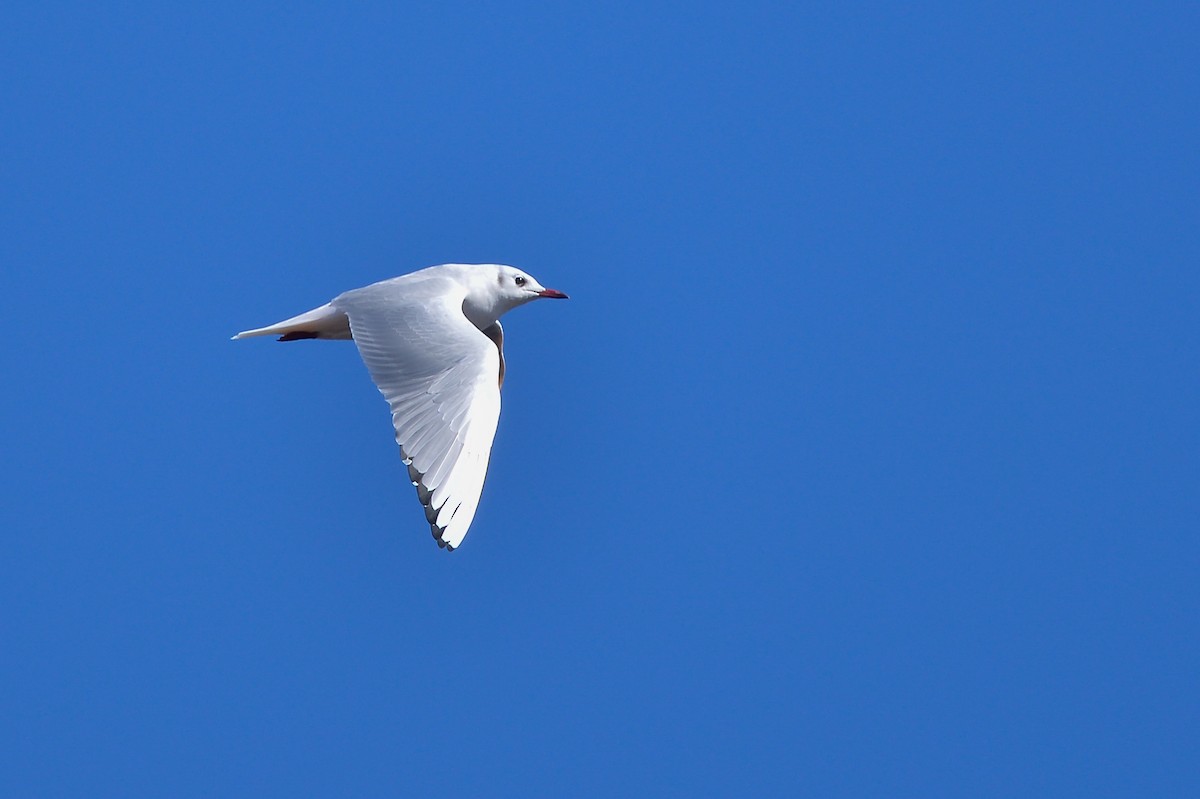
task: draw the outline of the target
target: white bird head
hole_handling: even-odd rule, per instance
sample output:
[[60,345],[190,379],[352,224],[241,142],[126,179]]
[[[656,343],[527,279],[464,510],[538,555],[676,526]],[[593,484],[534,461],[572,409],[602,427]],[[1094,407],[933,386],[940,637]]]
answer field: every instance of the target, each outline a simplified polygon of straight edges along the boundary
[[492,265],[496,272],[496,281],[501,290],[501,294],[512,303],[512,307],[539,298],[556,298],[565,299],[568,295],[554,289],[545,288],[533,277],[521,270],[511,266],[503,265]]
[[484,327],[514,308],[540,298],[566,299],[568,295],[558,290],[546,288],[528,273],[512,266],[496,264],[470,265],[471,280],[464,306],[464,312],[477,326]]

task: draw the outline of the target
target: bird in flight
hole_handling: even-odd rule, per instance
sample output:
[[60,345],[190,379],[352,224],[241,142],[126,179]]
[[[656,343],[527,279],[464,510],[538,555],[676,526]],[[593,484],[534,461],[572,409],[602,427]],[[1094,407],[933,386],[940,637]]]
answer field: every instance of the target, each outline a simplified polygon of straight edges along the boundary
[[500,388],[504,380],[503,330],[498,319],[509,310],[539,298],[568,298],[563,292],[543,287],[532,276],[512,266],[492,264],[447,264],[428,268],[343,293],[325,305],[272,325],[239,333],[233,339],[277,334],[279,342],[309,339],[353,340],[376,386],[390,405],[396,440],[437,544],[451,551],[460,546],[476,513],[500,413]]

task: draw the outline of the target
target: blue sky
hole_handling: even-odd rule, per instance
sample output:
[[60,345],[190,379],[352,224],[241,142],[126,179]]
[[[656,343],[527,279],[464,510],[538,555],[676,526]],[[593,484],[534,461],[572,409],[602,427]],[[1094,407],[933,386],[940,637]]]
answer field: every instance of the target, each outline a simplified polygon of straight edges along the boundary
[[[0,522],[0,794],[7,796],[1183,796],[1200,791],[1198,376],[1200,157],[1200,18],[1191,4],[560,4],[122,4],[23,4],[0,15],[0,288],[6,298]],[[470,537],[452,556],[435,547],[396,454],[386,409],[350,344],[229,342],[231,333],[299,313],[349,288],[448,260],[515,263],[573,299],[521,308],[506,318],[508,377],[491,472]]]

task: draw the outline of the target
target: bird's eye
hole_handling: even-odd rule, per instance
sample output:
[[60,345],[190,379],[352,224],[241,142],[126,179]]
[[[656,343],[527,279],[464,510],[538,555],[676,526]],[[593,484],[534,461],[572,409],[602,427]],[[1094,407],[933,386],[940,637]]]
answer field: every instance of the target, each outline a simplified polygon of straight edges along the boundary
[[522,276],[516,276],[514,279],[515,284],[518,286],[524,286],[526,282],[526,278]]

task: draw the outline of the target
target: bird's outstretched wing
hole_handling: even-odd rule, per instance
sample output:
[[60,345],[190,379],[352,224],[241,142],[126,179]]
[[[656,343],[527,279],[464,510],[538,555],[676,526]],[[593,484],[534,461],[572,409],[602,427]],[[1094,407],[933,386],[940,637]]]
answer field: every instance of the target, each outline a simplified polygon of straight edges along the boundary
[[462,296],[451,292],[392,291],[385,283],[346,293],[332,303],[349,317],[353,338],[375,384],[390,405],[397,443],[438,544],[452,550],[460,545],[476,513],[500,413],[499,380],[501,361],[498,346],[462,315]]

